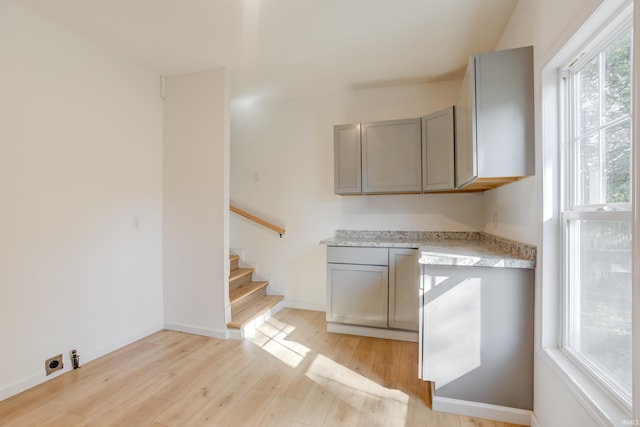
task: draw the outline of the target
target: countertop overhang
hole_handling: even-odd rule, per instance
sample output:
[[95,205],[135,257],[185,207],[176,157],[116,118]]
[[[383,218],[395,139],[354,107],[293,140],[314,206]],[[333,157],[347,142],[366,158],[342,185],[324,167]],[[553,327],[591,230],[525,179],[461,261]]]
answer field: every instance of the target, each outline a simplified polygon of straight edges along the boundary
[[337,230],[336,236],[319,242],[328,246],[406,248],[419,249],[420,253],[419,263],[426,265],[445,265],[535,269],[536,251],[535,246],[503,238],[483,232],[436,232],[414,231],[379,231]]

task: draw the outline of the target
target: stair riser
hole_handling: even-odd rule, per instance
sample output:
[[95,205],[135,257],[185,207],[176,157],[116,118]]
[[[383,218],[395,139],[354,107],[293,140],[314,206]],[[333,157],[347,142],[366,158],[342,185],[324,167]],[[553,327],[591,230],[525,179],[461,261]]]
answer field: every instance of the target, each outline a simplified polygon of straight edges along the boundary
[[232,271],[238,268],[239,268],[239,259],[234,257],[230,259],[230,271]]
[[252,282],[240,288],[230,289],[229,296],[231,305],[237,304],[262,288],[268,286],[268,282],[264,281],[255,281],[257,282]]
[[263,315],[264,312],[270,311],[275,307],[281,307],[280,303],[284,300],[282,296],[265,295],[254,303],[255,305],[248,307],[245,311],[239,312],[237,318],[227,324],[227,328],[235,329],[244,328],[245,325],[249,325],[255,319]]
[[233,279],[232,278],[229,282],[229,290],[231,291],[239,287],[252,281],[252,274],[246,274],[246,275]]
[[246,297],[240,301],[234,304],[232,304],[231,309],[232,317],[244,309],[248,306],[252,305],[255,301],[260,299],[262,296],[266,295],[266,287],[261,289]]

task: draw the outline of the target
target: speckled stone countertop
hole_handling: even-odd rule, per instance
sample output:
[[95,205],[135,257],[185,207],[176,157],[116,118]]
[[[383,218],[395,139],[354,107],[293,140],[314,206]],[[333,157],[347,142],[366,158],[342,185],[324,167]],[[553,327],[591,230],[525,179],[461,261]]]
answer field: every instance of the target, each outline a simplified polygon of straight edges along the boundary
[[432,232],[410,231],[377,231],[337,230],[335,237],[324,240],[319,243],[329,246],[412,248],[420,250],[420,263],[431,265],[453,265],[518,268],[535,269],[536,251],[535,246],[503,238],[482,232]]

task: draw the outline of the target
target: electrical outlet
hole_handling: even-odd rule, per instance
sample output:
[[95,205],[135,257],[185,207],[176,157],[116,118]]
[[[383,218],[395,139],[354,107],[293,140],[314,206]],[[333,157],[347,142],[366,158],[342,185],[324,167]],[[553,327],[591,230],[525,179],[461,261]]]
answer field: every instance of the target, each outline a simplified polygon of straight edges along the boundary
[[62,354],[58,355],[50,358],[45,361],[45,368],[46,374],[47,376],[51,374],[56,371],[63,369]]

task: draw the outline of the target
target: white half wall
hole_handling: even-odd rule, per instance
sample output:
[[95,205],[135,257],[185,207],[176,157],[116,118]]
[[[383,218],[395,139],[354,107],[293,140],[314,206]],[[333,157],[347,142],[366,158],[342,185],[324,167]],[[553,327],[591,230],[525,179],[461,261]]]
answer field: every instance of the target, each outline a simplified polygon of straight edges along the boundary
[[165,85],[164,127],[164,298],[165,328],[215,337],[226,337],[225,307],[228,303],[227,285],[229,272],[228,251],[228,174],[229,140],[228,83],[226,68],[186,75],[166,78]]
[[0,211],[0,400],[58,375],[45,376],[44,360],[62,352],[66,372],[71,368],[69,352],[76,348],[84,363],[162,328],[162,101],[159,97],[159,76],[113,54],[52,22],[13,0],[1,0],[0,6]]
[[479,194],[356,196],[340,196],[333,194],[333,126],[337,124],[416,117],[431,113],[455,104],[460,80],[432,84],[356,90],[321,96],[286,99],[239,100],[232,105],[231,148],[231,201],[239,207],[285,228],[287,232],[281,240],[277,234],[232,214],[231,219],[231,249],[243,250],[243,263],[256,267],[256,275],[271,282],[271,293],[285,294],[288,307],[326,310],[326,252],[320,241],[333,235],[336,229],[385,230],[429,230],[476,231],[483,228],[483,196]]

